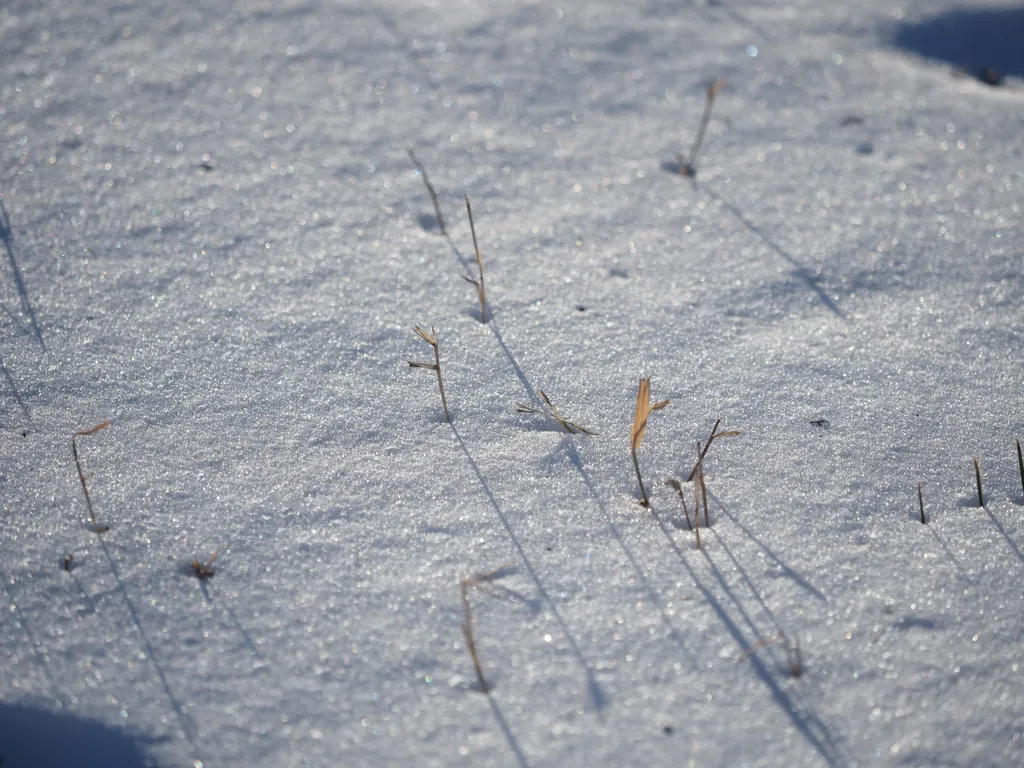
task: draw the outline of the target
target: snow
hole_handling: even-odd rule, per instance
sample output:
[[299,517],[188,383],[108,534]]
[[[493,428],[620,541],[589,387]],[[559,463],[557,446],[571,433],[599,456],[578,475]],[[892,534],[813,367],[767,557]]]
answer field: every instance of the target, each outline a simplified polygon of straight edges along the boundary
[[[7,216],[0,259],[0,483],[5,618],[0,623],[0,750],[4,767],[71,765],[243,766],[569,766],[1012,765],[1022,762],[1024,505],[1013,440],[1022,438],[1024,61],[1006,35],[1022,24],[1019,8],[945,3],[588,2],[296,0],[117,4],[11,0],[0,11],[0,193]],[[698,551],[666,476],[685,479],[716,418],[742,435],[715,441],[705,463],[712,526]],[[652,399],[672,402],[650,417],[638,458],[653,504],[642,509],[628,446],[638,380],[651,376]],[[725,78],[693,180],[671,172],[696,133],[708,79]],[[464,639],[460,579],[509,567],[471,592],[474,636],[491,694],[481,692]],[[479,323],[472,248],[462,195],[471,197],[493,320]],[[431,353],[412,328],[435,326],[452,424],[445,422],[433,372],[408,368]],[[109,419],[110,427],[78,441],[102,536],[92,532],[71,453],[71,434]],[[540,390],[569,418],[600,434],[571,436],[515,404],[541,407]],[[993,88],[956,68],[984,66],[984,34],[1006,83]],[[452,240],[441,237],[412,147],[437,190]],[[188,563],[217,552],[214,577],[199,581]],[[977,506],[972,458],[981,461],[986,505]],[[919,523],[916,484],[921,484],[929,524]]]

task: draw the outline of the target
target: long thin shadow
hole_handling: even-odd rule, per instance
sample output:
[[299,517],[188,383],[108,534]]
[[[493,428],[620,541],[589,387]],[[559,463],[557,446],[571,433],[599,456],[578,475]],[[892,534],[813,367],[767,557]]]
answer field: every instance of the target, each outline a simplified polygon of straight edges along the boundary
[[506,516],[503,512],[488,484],[454,424],[452,430],[467,460],[475,474],[490,504],[504,527],[524,566],[534,583],[538,593],[550,609],[572,649],[574,654],[584,671],[587,683],[588,696],[595,710],[599,712],[605,707],[605,696],[571,631],[556,605],[549,595]]
[[0,355],[0,369],[15,400],[23,413],[27,419],[31,420],[31,413],[24,401],[15,381],[14,380],[4,362],[2,355]]
[[45,350],[46,345],[26,288],[23,278],[14,253],[12,231],[9,218],[1,197],[0,200],[0,237],[5,247],[23,310],[28,316],[35,335],[41,347]]
[[[778,684],[773,673],[756,652],[746,656],[756,675],[768,689],[773,699],[808,742],[821,756],[829,766],[835,767],[841,764],[840,756],[826,725],[815,715],[799,708],[793,697]],[[740,628],[710,590],[705,586],[680,549],[660,518],[656,517],[659,527],[696,586],[740,649],[747,650],[751,645]],[[736,598],[725,584],[713,563],[709,560],[725,591],[743,614],[747,622],[751,623]]]
[[744,525],[739,519],[729,512],[720,499],[709,489],[708,494],[719,507],[724,515],[762,550],[776,564],[783,569],[783,573],[801,587],[820,600],[827,602],[827,598],[803,577],[784,562],[765,544]]
[[[225,605],[223,608],[226,612],[231,620],[235,628],[243,638],[247,646],[253,655],[260,658],[264,658],[262,653],[256,648],[249,635],[240,622],[234,612],[230,607]],[[209,590],[209,586],[205,580],[199,580],[200,588],[205,602],[210,606],[214,606],[214,601]]]
[[[726,543],[723,537],[714,528],[710,528],[710,532],[731,561],[757,602],[759,603],[765,614],[780,633],[785,634],[784,630],[774,613],[765,602],[759,591],[754,585],[747,572],[740,563]],[[710,557],[705,550],[705,557],[710,560]],[[716,575],[719,570],[716,568]]]
[[492,313],[488,324],[500,347],[520,382],[524,388],[531,401],[539,404],[540,400],[530,382],[514,357],[504,342],[499,327],[495,318]]
[[11,581],[5,572],[0,572],[3,579],[9,605],[13,608],[14,617],[22,629],[33,650],[36,660],[49,684],[51,693],[54,699],[61,700],[56,682],[42,653],[40,646],[27,621],[10,588]]
[[992,522],[1019,559],[1024,565],[1024,554],[1015,542],[1009,536],[1001,523],[989,509],[987,505],[983,507]]
[[177,716],[183,732],[193,754],[197,754],[196,739],[196,728],[191,719],[184,713],[182,705],[173,694],[165,674],[157,659],[152,645],[142,625],[135,607],[129,596],[114,559],[106,542],[99,535],[99,542],[105,554],[124,602],[131,616],[137,631],[142,641],[149,660],[156,671],[164,691]]
[[974,583],[943,539],[938,534],[934,529],[935,525],[928,525],[929,531],[936,540],[942,547],[959,572],[962,578],[968,583],[973,585]]
[[698,668],[692,651],[688,649],[683,638],[670,620],[661,602],[660,597],[650,584],[641,566],[611,518],[603,499],[582,462],[571,436],[563,434],[563,443],[566,447],[566,451],[599,509],[608,529],[619,545],[641,583],[651,603],[657,607],[662,622],[672,637],[687,654],[691,662],[691,667]]
[[523,752],[490,690],[488,690],[486,694],[493,714],[501,729],[508,745],[515,757],[518,764],[521,768],[529,768],[529,765]]
[[717,201],[726,209],[752,233],[774,252],[786,261],[793,267],[792,274],[806,284],[808,288],[814,292],[823,305],[839,318],[846,319],[842,311],[828,294],[819,284],[819,277],[801,263],[791,254],[780,246],[745,216],[740,209],[709,189],[708,194]]

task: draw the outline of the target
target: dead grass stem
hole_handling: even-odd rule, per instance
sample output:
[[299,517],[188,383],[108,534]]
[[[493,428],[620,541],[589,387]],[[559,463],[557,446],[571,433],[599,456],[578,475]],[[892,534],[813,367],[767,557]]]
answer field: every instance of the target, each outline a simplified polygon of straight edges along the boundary
[[671,403],[668,399],[651,404],[650,399],[650,377],[640,380],[638,390],[634,420],[631,432],[631,454],[634,467],[640,488],[642,497],[641,505],[649,508],[650,502],[642,478],[638,461],[637,452],[641,444],[647,424],[647,419],[652,412],[663,409]]
[[443,386],[439,356],[438,343],[435,330],[432,326],[429,334],[423,327],[416,325],[413,330],[420,336],[420,338],[432,347],[434,356],[434,363],[427,363],[412,361],[408,361],[409,366],[415,368],[422,368],[432,370],[435,372],[439,387],[443,407],[448,424],[452,421],[447,405],[445,392]]
[[518,412],[536,414],[551,418],[561,425],[564,430],[570,434],[575,434],[580,433],[596,437],[597,433],[563,417],[550,400],[544,391],[539,391],[539,395],[549,410],[547,411],[519,403],[516,407]]
[[463,279],[475,286],[480,306],[480,319],[482,323],[487,323],[488,319],[487,312],[487,305],[482,257],[475,232],[475,228],[470,201],[467,195],[465,200],[471,231],[475,253],[478,269],[478,279],[463,275]]
[[442,236],[449,238],[443,216],[440,209],[438,197],[434,188],[429,180],[425,167],[420,163],[411,147],[408,152],[410,158],[420,173],[422,177],[434,207],[436,219]]
[[109,526],[101,526],[98,522],[93,508],[88,490],[85,476],[82,469],[77,446],[77,441],[79,437],[88,436],[107,428],[110,423],[106,420],[101,423],[89,429],[81,430],[76,431],[72,438],[72,446],[73,456],[91,522],[96,533],[100,534],[109,530]]

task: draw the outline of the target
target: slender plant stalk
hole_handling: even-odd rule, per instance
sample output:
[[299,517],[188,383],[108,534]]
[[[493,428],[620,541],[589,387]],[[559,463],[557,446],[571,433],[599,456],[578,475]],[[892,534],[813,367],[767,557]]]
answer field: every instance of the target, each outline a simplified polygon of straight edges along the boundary
[[984,502],[982,490],[982,482],[979,461],[975,456],[973,460],[976,479],[979,506],[984,508]]
[[676,491],[680,498],[689,530],[693,530],[693,525],[691,521],[681,483],[674,478],[666,478],[665,484],[672,488]]
[[72,446],[73,456],[89,515],[95,532],[100,534],[109,530],[109,526],[101,526],[98,522],[91,501],[87,487],[86,479],[82,470],[77,447],[77,439],[80,437],[88,436],[107,428],[110,424],[106,420],[101,423],[89,429],[76,431],[72,439]]
[[641,505],[649,508],[650,502],[642,479],[637,456],[637,452],[641,444],[649,415],[654,411],[660,410],[669,405],[669,399],[650,404],[650,378],[640,379],[633,426],[631,432],[631,455],[641,492],[642,498]]
[[694,519],[694,527],[696,538],[696,545],[698,550],[701,549],[701,543],[699,530],[700,528],[700,496],[697,483],[693,483],[692,485],[694,496],[694,504],[695,508]]
[[440,209],[438,197],[434,188],[430,182],[424,167],[419,161],[411,148],[407,150],[410,158],[421,174],[433,204],[435,214],[441,234],[447,238],[448,234],[443,216]]
[[1020,441],[1016,439],[1016,446],[1018,462],[1019,471],[1021,482],[1022,491],[1024,491],[1024,455],[1022,452]]
[[[697,476],[700,488],[704,512],[705,528],[710,528],[706,486],[703,469],[703,462],[699,460]],[[698,441],[698,455],[700,452],[700,444]]]
[[450,414],[447,406],[445,393],[441,373],[441,367],[439,357],[439,352],[435,329],[432,326],[429,333],[423,328],[418,325],[414,327],[415,332],[427,343],[432,347],[434,356],[434,363],[428,363],[408,361],[409,367],[430,369],[434,371],[436,375],[443,407],[448,423],[452,422]]
[[464,613],[462,628],[468,651],[471,657],[481,690],[484,694],[489,694],[490,688],[485,678],[477,650],[473,630],[473,622],[468,592],[473,583],[468,579],[463,579],[460,584]]
[[461,595],[464,612],[464,617],[462,628],[468,651],[470,655],[482,692],[489,695],[491,688],[485,678],[477,650],[473,628],[473,621],[469,596],[469,589],[476,587],[482,587],[488,582],[508,574],[515,563],[508,563],[495,570],[488,573],[478,574],[464,578],[460,582]]
[[591,436],[599,434],[595,432],[583,427],[577,423],[564,418],[552,403],[544,391],[539,391],[539,395],[550,411],[546,411],[527,405],[521,404],[517,404],[517,411],[545,416],[553,419],[560,424],[565,431],[570,434],[582,433]]
[[474,248],[478,267],[479,275],[478,279],[463,275],[463,279],[475,286],[480,305],[481,319],[482,324],[488,321],[482,256],[478,245],[469,197],[465,196],[466,209],[470,224]]
[[697,171],[696,164],[697,157],[700,150],[709,124],[716,95],[725,85],[725,80],[713,80],[706,83],[706,100],[699,128],[687,159],[680,158],[680,170],[682,174],[691,177],[696,176]]
[[732,430],[721,432],[716,431],[721,422],[720,418],[716,420],[715,424],[708,439],[698,457],[698,459],[687,479],[688,483],[694,480],[698,464],[702,463],[705,456],[716,438],[725,437],[736,437],[741,435],[740,431],[736,430]]
[[927,523],[925,515],[922,492],[921,484],[919,482],[917,485],[917,495],[919,503],[920,521],[923,525]]

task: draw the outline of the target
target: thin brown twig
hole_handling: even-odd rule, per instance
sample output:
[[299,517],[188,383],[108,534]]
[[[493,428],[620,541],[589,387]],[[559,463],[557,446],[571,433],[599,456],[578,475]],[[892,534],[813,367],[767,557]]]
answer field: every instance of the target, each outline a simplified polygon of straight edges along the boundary
[[447,405],[445,392],[443,386],[439,356],[439,352],[435,329],[432,326],[429,333],[419,325],[415,325],[414,330],[420,337],[424,341],[432,347],[435,361],[434,363],[427,363],[412,361],[408,361],[409,366],[415,368],[422,368],[435,371],[438,383],[444,411],[448,422],[452,421]]
[[[703,469],[703,461],[699,459],[698,466],[697,477],[701,493],[704,512],[705,528],[710,528],[706,484]],[[698,453],[700,453],[700,444],[699,441],[697,445]]]
[[687,482],[691,482],[694,480],[698,465],[702,463],[705,456],[716,438],[727,437],[736,437],[741,435],[740,431],[736,430],[729,430],[722,432],[717,431],[722,419],[717,419],[714,425],[707,441],[704,445],[703,450],[699,452],[697,463],[695,464],[687,478]]
[[691,521],[681,483],[675,478],[670,477],[665,479],[665,484],[674,489],[677,493],[682,503],[687,524],[689,530],[694,530],[693,525]]
[[481,573],[463,578],[460,582],[460,587],[464,613],[462,629],[468,651],[471,657],[481,690],[485,694],[490,694],[491,688],[486,680],[477,650],[473,628],[473,620],[469,595],[470,589],[508,574],[510,568],[514,567],[514,563],[507,563],[499,568],[487,573]]
[[80,437],[88,436],[107,428],[110,422],[106,420],[101,423],[89,429],[76,431],[72,438],[72,446],[73,456],[86,504],[95,533],[100,534],[109,530],[109,526],[101,526],[98,522],[91,501],[88,490],[85,476],[82,469],[77,447],[77,439]]
[[463,279],[475,286],[480,305],[481,319],[481,323],[487,323],[488,319],[482,255],[478,244],[472,212],[469,198],[465,195],[465,202],[471,230],[473,242],[479,274],[479,278],[475,279],[463,274]]
[[707,81],[706,88],[706,99],[704,109],[698,131],[687,159],[680,155],[679,159],[680,173],[689,177],[695,177],[697,173],[696,160],[704,139],[710,121],[712,110],[716,95],[726,84],[723,79]]
[[564,430],[570,434],[582,433],[591,436],[596,436],[598,433],[588,429],[575,422],[564,418],[550,400],[544,391],[539,391],[539,395],[550,411],[547,411],[519,403],[516,407],[519,412],[535,414],[551,418],[560,424]]
[[425,168],[420,162],[411,148],[407,150],[410,158],[421,174],[433,204],[437,221],[439,226],[440,232],[445,238],[449,237],[440,208],[437,194],[434,188],[430,182]]

